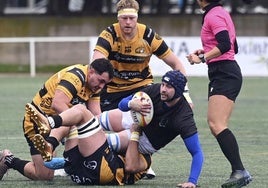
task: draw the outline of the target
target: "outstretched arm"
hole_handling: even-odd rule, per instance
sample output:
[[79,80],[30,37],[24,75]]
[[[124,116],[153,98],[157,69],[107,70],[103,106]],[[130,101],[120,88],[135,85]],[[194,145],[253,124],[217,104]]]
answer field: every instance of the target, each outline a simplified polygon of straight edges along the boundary
[[199,133],[195,133],[195,134],[183,140],[186,146],[192,157],[192,160],[190,174],[188,180],[188,182],[181,184],[181,188],[188,187],[183,185],[191,183],[195,185],[196,185],[198,181],[199,176],[200,176],[203,164],[204,157],[202,149],[199,141],[198,134]]

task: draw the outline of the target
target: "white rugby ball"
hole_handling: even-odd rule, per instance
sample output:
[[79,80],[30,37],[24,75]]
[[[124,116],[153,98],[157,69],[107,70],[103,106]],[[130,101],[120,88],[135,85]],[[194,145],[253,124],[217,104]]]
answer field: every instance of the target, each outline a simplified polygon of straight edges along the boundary
[[134,123],[136,123],[140,126],[144,126],[148,125],[151,121],[153,117],[154,112],[153,107],[153,103],[151,99],[148,94],[144,93],[146,92],[139,91],[134,94],[133,99],[136,98],[140,99],[142,102],[150,104],[152,108],[151,107],[150,113],[145,114],[147,115],[142,115],[142,114],[133,110],[130,110],[132,119],[133,119]]

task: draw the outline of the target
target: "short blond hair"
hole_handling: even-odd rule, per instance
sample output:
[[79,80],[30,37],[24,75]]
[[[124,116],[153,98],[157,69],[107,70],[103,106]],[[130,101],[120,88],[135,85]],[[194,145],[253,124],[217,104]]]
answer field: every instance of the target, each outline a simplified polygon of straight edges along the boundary
[[135,9],[138,13],[139,9],[139,5],[137,1],[135,0],[120,0],[117,4],[117,12],[123,9],[130,8],[132,8]]

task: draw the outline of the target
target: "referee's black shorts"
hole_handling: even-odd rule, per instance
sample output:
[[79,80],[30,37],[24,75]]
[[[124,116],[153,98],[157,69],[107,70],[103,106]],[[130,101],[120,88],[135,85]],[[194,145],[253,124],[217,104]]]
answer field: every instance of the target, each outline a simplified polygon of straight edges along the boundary
[[230,99],[230,100],[235,101],[241,89],[243,79],[242,76],[241,70],[239,66],[236,61],[222,61],[218,62],[215,62],[208,64],[208,76],[210,81],[208,87],[208,97],[215,95],[223,95]]

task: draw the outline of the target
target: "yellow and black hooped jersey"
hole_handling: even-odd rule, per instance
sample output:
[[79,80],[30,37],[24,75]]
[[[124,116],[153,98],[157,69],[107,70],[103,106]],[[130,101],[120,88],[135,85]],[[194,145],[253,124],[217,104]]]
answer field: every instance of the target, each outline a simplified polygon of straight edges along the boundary
[[33,103],[38,107],[44,112],[49,115],[57,114],[51,108],[52,101],[56,90],[60,90],[66,94],[70,100],[70,107],[76,104],[86,104],[90,100],[100,100],[99,94],[94,93],[89,89],[87,84],[88,70],[88,65],[77,64],[77,65],[70,66],[65,68],[53,75],[48,79],[40,90],[40,91],[36,93],[35,97],[33,99]]
[[115,74],[113,80],[107,86],[107,92],[117,92],[135,89],[136,88],[150,84],[153,82],[153,78],[152,73],[149,67],[150,58],[153,54],[162,59],[169,54],[171,50],[166,44],[164,40],[156,33],[150,28],[143,24],[137,24],[137,28],[138,32],[136,36],[131,40],[125,40],[122,35],[119,24],[115,23],[102,32],[99,36],[95,49],[99,51],[105,55],[111,62],[115,70]]
[[[84,185],[118,185],[133,184],[137,181],[143,178],[147,171],[147,170],[136,173],[130,174],[125,171],[125,156],[123,153],[122,155],[112,151],[108,144],[107,140],[103,145],[98,148],[94,153],[86,157],[82,156],[77,146],[67,151],[65,151],[63,155],[66,160],[65,170],[70,176],[73,181],[79,184]],[[151,154],[141,154],[140,152],[139,156],[140,160],[143,160],[146,165],[146,169],[148,169],[151,165]]]

